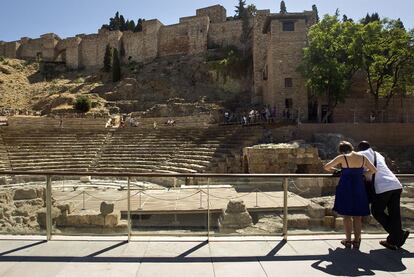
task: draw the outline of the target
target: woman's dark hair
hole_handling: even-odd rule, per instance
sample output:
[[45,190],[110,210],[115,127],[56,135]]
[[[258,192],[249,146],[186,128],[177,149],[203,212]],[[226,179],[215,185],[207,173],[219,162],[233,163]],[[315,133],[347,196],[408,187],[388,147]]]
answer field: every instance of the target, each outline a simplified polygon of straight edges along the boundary
[[354,149],[351,143],[350,143],[346,141],[341,141],[338,147],[338,152],[342,154],[346,154],[352,152]]
[[361,141],[358,145],[357,149],[359,150],[357,151],[364,151],[370,149],[368,148],[372,148],[371,147],[368,141]]

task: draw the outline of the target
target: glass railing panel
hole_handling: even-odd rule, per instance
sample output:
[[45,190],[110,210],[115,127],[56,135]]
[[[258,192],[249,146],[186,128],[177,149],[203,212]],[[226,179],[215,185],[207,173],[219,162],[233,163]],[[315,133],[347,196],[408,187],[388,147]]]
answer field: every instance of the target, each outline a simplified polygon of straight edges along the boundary
[[399,178],[403,186],[403,190],[401,196],[401,213],[402,223],[403,229],[408,230],[412,233],[414,233],[414,177],[408,177],[404,178]]
[[283,178],[278,178],[229,177],[225,178],[211,178],[208,193],[209,197],[210,215],[210,235],[215,236],[264,236],[282,235],[283,229]]
[[52,203],[53,235],[104,235],[126,235],[128,230],[127,223],[127,186],[128,182],[126,177],[110,177],[70,176],[52,176]]
[[46,180],[45,176],[24,175],[0,175],[0,234],[15,235],[46,235],[46,212],[45,203],[46,199],[45,194]]
[[[334,204],[336,187],[339,179],[335,177],[311,178],[299,177],[301,178],[288,178],[288,231],[289,235],[302,234],[333,233],[343,233],[343,216],[332,210]],[[403,229],[413,230],[414,224],[414,178],[399,178],[404,187],[401,197],[401,216]],[[385,233],[383,228],[372,215],[363,217],[363,224],[362,233]]]
[[175,177],[143,179],[137,177],[130,180],[133,188],[131,191],[131,213],[132,235],[137,236],[155,235],[202,236],[207,235],[208,207],[207,198],[205,192],[207,188],[207,179],[203,178],[173,178]]

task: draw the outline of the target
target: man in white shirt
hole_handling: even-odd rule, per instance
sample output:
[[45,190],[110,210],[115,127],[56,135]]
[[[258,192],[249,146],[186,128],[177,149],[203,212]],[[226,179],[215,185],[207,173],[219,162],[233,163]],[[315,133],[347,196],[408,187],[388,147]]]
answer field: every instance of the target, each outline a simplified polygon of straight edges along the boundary
[[[385,159],[381,154],[373,150],[367,141],[361,141],[358,146],[358,151],[370,160],[377,167],[377,172],[374,178],[375,195],[371,205],[371,211],[373,216],[383,227],[389,235],[386,241],[381,241],[380,244],[389,249],[396,250],[404,244],[409,235],[409,231],[402,230],[400,207],[400,200],[402,189],[402,185],[392,171],[388,167],[386,164]],[[388,213],[384,213],[386,209]]]

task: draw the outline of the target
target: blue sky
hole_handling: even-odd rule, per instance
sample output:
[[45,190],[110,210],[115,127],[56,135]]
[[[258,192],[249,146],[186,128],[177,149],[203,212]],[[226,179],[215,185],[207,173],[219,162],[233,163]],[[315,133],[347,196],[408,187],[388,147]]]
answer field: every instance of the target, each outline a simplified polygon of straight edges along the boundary
[[[57,34],[62,38],[82,33],[96,33],[98,29],[103,23],[107,23],[117,10],[127,18],[136,20],[141,17],[147,19],[157,18],[165,25],[177,23],[179,17],[194,15],[197,8],[220,4],[226,8],[228,16],[233,15],[237,0],[143,0],[1,0],[0,6],[1,10],[0,23],[0,40],[7,41],[17,40],[25,36],[35,38],[45,33],[52,32]],[[414,9],[414,1],[409,0],[290,0],[285,0],[288,11],[294,12],[311,9],[312,4],[317,4],[320,16],[327,13],[333,14],[337,8],[349,17],[358,19],[362,17],[368,12],[378,12],[381,17],[401,18],[407,28],[414,28],[414,17],[412,13]],[[260,9],[269,9],[273,12],[279,12],[279,0],[260,0],[254,1],[247,0],[247,4],[254,4]]]

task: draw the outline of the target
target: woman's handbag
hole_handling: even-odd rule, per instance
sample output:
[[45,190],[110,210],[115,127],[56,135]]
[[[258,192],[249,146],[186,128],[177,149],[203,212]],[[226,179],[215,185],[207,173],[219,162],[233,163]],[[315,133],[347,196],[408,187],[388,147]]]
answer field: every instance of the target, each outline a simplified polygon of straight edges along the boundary
[[[372,203],[376,195],[375,188],[375,174],[373,174],[370,180],[365,177],[367,176],[364,176],[364,181],[367,195],[369,203]],[[374,165],[376,168],[377,164],[377,158],[375,150],[374,152]]]

